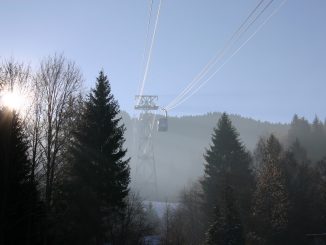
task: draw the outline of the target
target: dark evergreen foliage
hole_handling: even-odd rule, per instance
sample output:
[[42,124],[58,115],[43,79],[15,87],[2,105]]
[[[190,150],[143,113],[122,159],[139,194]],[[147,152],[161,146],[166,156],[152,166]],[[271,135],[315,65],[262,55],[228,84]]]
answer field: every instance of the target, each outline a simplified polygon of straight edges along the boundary
[[298,139],[296,139],[289,148],[289,150],[293,155],[294,158],[297,163],[306,164],[310,163],[307,153],[306,149],[303,147]]
[[230,184],[235,191],[235,195],[242,201],[242,199],[250,198],[250,193],[252,186],[252,176],[250,168],[251,158],[242,143],[240,142],[238,134],[233,126],[227,115],[224,113],[218,123],[217,128],[215,128],[212,138],[212,144],[206,152],[205,157],[206,162],[204,179],[202,180],[202,184],[208,210],[212,212],[218,200],[218,193],[223,191],[219,188],[222,187],[221,181],[226,174],[230,177]]
[[126,151],[123,147],[125,129],[118,116],[119,111],[119,107],[111,92],[110,85],[102,70],[97,79],[96,87],[90,94],[84,106],[83,112],[76,128],[75,139],[71,150],[72,156],[71,180],[68,183],[68,197],[71,201],[69,203],[69,214],[71,219],[70,226],[71,237],[79,239],[74,240],[74,244],[97,244],[110,241],[114,243],[115,235],[115,224],[123,212],[125,205],[124,200],[128,193],[129,175],[129,168],[128,163],[129,159],[125,159]]
[[316,170],[309,164],[297,162],[291,151],[285,153],[283,160],[283,164],[285,168],[289,201],[289,213],[287,233],[286,238],[287,244],[306,244],[306,234],[315,234],[324,232],[321,216],[323,216],[323,204],[320,193],[319,186],[320,179]]
[[307,156],[315,163],[319,161],[326,156],[326,134],[325,125],[321,122],[317,116],[316,116],[311,125],[304,117],[299,118],[297,115],[294,115],[293,120],[292,120],[288,134],[288,142],[291,146],[297,139],[307,151]]
[[321,192],[322,180],[322,160],[316,168],[310,164],[306,151],[297,138],[287,151],[284,151],[276,138],[272,135],[266,140],[261,140],[257,146],[256,154],[261,161],[258,168],[257,177],[257,185],[254,197],[253,214],[253,231],[249,235],[253,241],[253,244],[307,244],[307,234],[316,234],[324,232],[323,226],[325,211]]
[[242,223],[239,216],[238,210],[238,206],[234,198],[234,192],[230,186],[226,183],[224,183],[223,197],[224,203],[218,207],[215,208],[215,215],[214,220],[212,224],[209,228],[207,234],[207,239],[206,244],[211,245],[244,245],[245,241],[243,227]]
[[36,183],[31,180],[31,165],[28,156],[28,147],[21,123],[17,114],[6,108],[1,108],[0,111],[0,191],[1,198],[0,237],[0,244],[39,244],[40,240],[42,211],[41,206],[38,200],[38,195],[36,187]]
[[262,151],[262,161],[260,164],[257,179],[257,184],[253,202],[253,217],[254,223],[253,228],[257,245],[263,241],[266,244],[280,244],[283,238],[288,225],[288,212],[289,204],[285,173],[281,165],[282,148],[278,140],[272,135],[267,140]]
[[[251,170],[250,171],[251,158],[249,154],[245,149],[238,137],[239,137],[228,116],[224,113],[218,123],[217,128],[215,128],[212,138],[212,144],[206,152],[205,157],[206,162],[205,167],[205,174],[203,180],[201,181],[204,194],[204,209],[208,217],[208,221],[213,223],[222,221],[213,219],[214,215],[214,208],[220,212],[226,211],[229,213],[222,213],[221,216],[215,217],[222,220],[226,220],[227,232],[233,227],[245,224],[246,225],[248,221],[251,196],[253,189],[253,180]],[[239,222],[224,215],[230,214],[230,209],[239,214]],[[234,191],[225,196],[226,188]],[[233,200],[231,206],[229,200]],[[211,230],[212,233],[216,232]],[[228,195],[234,195],[231,197]]]

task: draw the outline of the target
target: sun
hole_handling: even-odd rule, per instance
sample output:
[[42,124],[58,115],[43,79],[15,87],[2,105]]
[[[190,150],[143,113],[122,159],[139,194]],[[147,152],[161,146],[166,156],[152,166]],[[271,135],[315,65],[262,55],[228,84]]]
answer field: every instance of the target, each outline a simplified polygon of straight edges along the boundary
[[18,111],[22,111],[25,105],[25,99],[23,95],[13,91],[14,92],[7,91],[9,92],[5,92],[0,95],[1,100],[1,104],[6,107],[7,107],[12,110]]

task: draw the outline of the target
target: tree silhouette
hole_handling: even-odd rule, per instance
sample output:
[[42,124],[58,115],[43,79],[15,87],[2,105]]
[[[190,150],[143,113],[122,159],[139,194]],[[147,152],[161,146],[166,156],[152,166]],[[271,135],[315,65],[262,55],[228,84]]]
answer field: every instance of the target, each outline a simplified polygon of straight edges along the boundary
[[119,111],[119,107],[111,92],[109,81],[102,70],[97,79],[96,87],[90,94],[84,106],[83,112],[76,128],[75,139],[72,148],[72,177],[71,186],[67,187],[71,190],[71,197],[73,201],[71,205],[72,225],[72,231],[79,233],[80,244],[96,244],[114,240],[114,225],[125,206],[124,200],[128,193],[129,175],[129,159],[125,159],[126,151],[123,147],[125,129],[118,116]]
[[41,210],[38,207],[38,194],[36,188],[36,184],[31,177],[31,164],[28,158],[28,146],[18,114],[6,108],[0,108],[0,171],[1,175],[0,180],[1,206],[0,229],[0,244],[38,244],[40,239],[39,230],[37,227]]
[[[214,208],[220,212],[226,212],[230,207],[227,198],[234,200],[232,207],[233,211],[238,213],[239,215],[240,224],[246,223],[248,219],[250,207],[250,202],[253,184],[252,174],[250,168],[251,160],[250,156],[239,139],[239,136],[225,112],[218,122],[217,128],[215,128],[212,138],[212,144],[204,156],[206,161],[205,168],[205,173],[202,181],[201,182],[204,194],[204,209],[208,217],[210,223],[214,222]],[[232,189],[233,197],[228,197],[225,193],[226,188]],[[238,225],[239,221],[235,222],[238,224],[232,224],[233,219],[227,219],[228,226]],[[225,217],[226,213],[220,213],[221,217]]]

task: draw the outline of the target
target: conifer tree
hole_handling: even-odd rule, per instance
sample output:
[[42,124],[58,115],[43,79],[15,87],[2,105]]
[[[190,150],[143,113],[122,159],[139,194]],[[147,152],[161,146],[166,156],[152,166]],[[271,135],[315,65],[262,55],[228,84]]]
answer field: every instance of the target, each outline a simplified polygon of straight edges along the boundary
[[292,153],[294,158],[297,163],[302,164],[308,164],[309,162],[309,161],[306,149],[303,147],[298,139],[296,139],[289,148],[290,152]]
[[79,244],[86,244],[110,242],[114,239],[113,234],[115,220],[119,215],[125,206],[124,200],[128,193],[129,177],[129,159],[125,159],[126,151],[123,147],[125,126],[120,122],[119,111],[119,105],[112,95],[110,86],[106,75],[101,71],[97,79],[96,88],[92,90],[84,106],[83,113],[77,126],[74,143],[72,150],[72,159],[73,163],[72,170],[73,181],[69,187],[71,191],[71,198],[74,199],[71,210],[72,221],[72,231],[78,233],[81,240]]
[[307,152],[307,156],[308,156],[312,163],[316,163],[326,156],[326,147],[325,149],[326,141],[326,132],[323,124],[321,120],[316,116],[311,125],[304,117],[300,118],[295,114],[291,123],[290,127],[288,131],[288,143],[289,145],[293,144],[296,140],[299,140],[301,145],[305,148]]
[[[204,194],[204,210],[207,214],[209,223],[214,222],[214,208],[217,208],[221,213],[229,208],[223,208],[226,196],[224,194],[226,186],[224,182],[227,178],[227,183],[233,191],[234,207],[239,214],[241,223],[246,223],[248,219],[253,183],[252,175],[250,170],[251,158],[242,143],[240,142],[238,133],[232,124],[226,113],[223,113],[215,129],[212,138],[212,144],[204,156],[206,161],[205,168],[205,174],[201,182]],[[231,226],[235,224],[227,224]]]
[[324,157],[326,157],[326,135],[324,131],[323,124],[319,119],[316,115],[311,126],[312,133],[311,134],[311,138],[309,143],[311,144],[311,150],[310,148],[311,154],[317,161],[323,160],[321,159]]
[[282,147],[276,138],[272,134],[267,140],[263,152],[263,156],[258,175],[256,190],[254,196],[253,216],[255,221],[255,228],[259,238],[266,242],[266,244],[278,244],[285,232],[288,224],[288,209],[289,207],[288,192],[286,184],[286,180],[284,171],[281,165],[281,161]]
[[210,226],[207,233],[207,239],[206,244],[211,245],[244,245],[245,243],[243,227],[239,216],[237,204],[234,197],[234,192],[231,186],[227,182],[227,180],[225,180],[223,191],[223,203],[215,207],[215,215],[214,220]]
[[40,237],[36,227],[37,223],[37,217],[40,210],[37,210],[38,201],[37,200],[38,195],[36,188],[36,183],[31,180],[31,165],[28,156],[28,146],[18,114],[4,107],[0,109],[0,189],[1,201],[0,232],[0,244],[38,244]]
[[290,203],[288,215],[288,227],[286,231],[287,240],[283,243],[290,244],[298,244],[296,245],[306,244],[306,234],[319,233],[323,233],[324,231],[323,214],[325,201],[322,198],[322,193],[319,188],[321,179],[317,171],[318,167],[317,164],[317,169],[309,164],[300,162],[296,162],[294,154],[290,151],[285,154],[283,161],[285,167],[287,179],[287,184],[289,203]]

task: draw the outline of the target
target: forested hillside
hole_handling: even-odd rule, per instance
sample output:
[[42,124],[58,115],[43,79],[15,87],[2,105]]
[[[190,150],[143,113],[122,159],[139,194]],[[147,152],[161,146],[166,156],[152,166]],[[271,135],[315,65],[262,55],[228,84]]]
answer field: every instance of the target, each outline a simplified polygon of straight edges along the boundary
[[[153,137],[159,195],[162,200],[176,201],[180,190],[190,183],[198,179],[203,173],[203,153],[209,145],[211,133],[222,114],[216,112],[203,115],[175,117],[168,117],[169,128],[167,132],[158,132],[154,126]],[[263,122],[237,115],[230,115],[231,121],[240,134],[240,138],[248,149],[252,151],[255,147],[259,138],[273,133],[282,140],[285,140],[289,128],[289,124]],[[123,120],[127,128],[126,137],[127,141],[126,144],[129,154],[132,157],[131,162],[132,175],[135,168],[137,153],[137,132],[135,132],[135,124],[138,119],[132,119],[126,112],[122,113]]]

